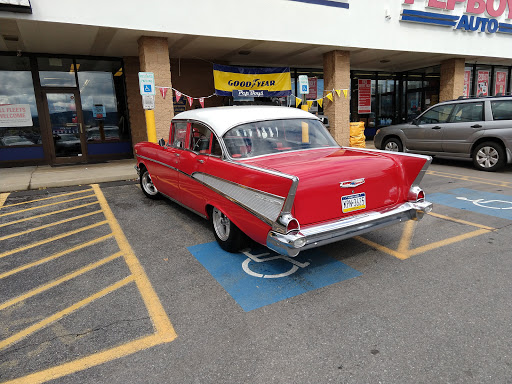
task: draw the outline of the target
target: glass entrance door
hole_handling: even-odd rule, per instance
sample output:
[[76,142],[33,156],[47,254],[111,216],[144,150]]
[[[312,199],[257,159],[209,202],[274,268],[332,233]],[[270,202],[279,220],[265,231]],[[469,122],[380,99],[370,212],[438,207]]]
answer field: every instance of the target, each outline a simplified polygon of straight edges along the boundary
[[53,150],[52,157],[54,163],[86,162],[86,149],[85,136],[83,130],[83,118],[79,103],[77,103],[78,91],[60,92],[54,92],[46,91],[45,94],[49,119],[49,125],[53,139]]

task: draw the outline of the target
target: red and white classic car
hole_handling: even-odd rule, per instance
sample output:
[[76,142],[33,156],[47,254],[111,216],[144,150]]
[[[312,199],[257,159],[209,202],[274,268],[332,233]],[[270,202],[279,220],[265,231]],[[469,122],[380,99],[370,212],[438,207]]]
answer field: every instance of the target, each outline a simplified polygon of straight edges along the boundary
[[168,143],[140,143],[135,146],[141,189],[148,198],[155,198],[164,195],[210,221],[215,237],[222,248],[232,253],[243,248],[248,237],[283,255],[295,256],[301,251],[362,234],[377,228],[407,220],[419,220],[433,208],[419,185],[432,158],[426,156],[340,147],[317,117],[307,112],[295,108],[250,106],[246,107],[221,107],[191,110],[176,115],[172,121]]

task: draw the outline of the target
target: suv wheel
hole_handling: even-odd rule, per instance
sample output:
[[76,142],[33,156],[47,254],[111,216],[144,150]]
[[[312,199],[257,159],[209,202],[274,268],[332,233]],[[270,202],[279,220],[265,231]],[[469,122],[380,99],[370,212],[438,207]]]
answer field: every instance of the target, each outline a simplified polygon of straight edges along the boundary
[[400,140],[396,138],[390,138],[385,140],[383,145],[382,148],[384,150],[396,152],[402,152],[403,150],[403,146]]
[[495,171],[501,168],[505,165],[506,159],[505,151],[501,145],[497,143],[493,142],[483,142],[477,146],[474,150],[472,155],[474,164],[477,169],[485,171]]

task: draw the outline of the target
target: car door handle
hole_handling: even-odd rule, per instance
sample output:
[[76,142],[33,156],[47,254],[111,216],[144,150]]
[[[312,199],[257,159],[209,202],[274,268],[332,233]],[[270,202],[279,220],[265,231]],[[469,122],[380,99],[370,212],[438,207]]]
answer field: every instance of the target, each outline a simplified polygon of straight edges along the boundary
[[476,125],[471,126],[471,128],[482,128],[482,125],[478,124],[474,124]]
[[202,164],[204,164],[204,160],[200,159],[197,160],[197,161]]
[[178,157],[181,155],[179,153],[175,153],[175,156]]
[[443,128],[440,126],[435,126],[433,127],[432,128],[432,129],[436,129],[437,130]]

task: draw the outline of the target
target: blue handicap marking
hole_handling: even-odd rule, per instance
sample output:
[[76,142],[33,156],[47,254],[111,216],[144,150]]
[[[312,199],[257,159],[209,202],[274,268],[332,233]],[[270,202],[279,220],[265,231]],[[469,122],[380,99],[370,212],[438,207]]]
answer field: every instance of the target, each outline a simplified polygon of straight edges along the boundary
[[447,206],[493,216],[508,220],[512,220],[512,196],[498,194],[462,188],[458,188],[442,193],[429,194],[426,200]]
[[243,252],[234,254],[225,251],[215,242],[188,247],[188,249],[196,258],[246,312],[289,298],[361,275],[358,271],[332,258],[317,250],[304,251],[294,258],[279,255],[263,247],[248,249]]
[[151,84],[145,84],[144,87],[144,92],[152,92],[152,88]]

